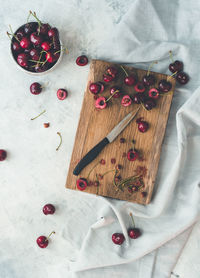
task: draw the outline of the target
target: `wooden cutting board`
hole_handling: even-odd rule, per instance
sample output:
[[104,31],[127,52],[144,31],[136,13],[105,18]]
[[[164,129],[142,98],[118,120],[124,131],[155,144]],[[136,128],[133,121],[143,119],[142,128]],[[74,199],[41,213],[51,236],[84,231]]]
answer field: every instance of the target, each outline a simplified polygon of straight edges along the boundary
[[[66,184],[66,188],[77,190],[76,183],[78,177],[87,178],[88,174],[93,167],[97,165],[92,171],[88,179],[93,182],[99,179],[99,186],[89,185],[83,192],[85,192],[143,204],[147,204],[150,202],[156,178],[160,156],[161,148],[164,136],[173,95],[175,84],[175,79],[169,78],[172,85],[171,93],[159,97],[156,107],[149,111],[141,107],[137,116],[112,143],[107,145],[97,158],[83,169],[79,176],[74,176],[73,171],[79,160],[94,146],[101,140],[130,112],[139,107],[139,104],[133,104],[128,107],[121,106],[121,98],[112,98],[109,103],[106,109],[98,111],[94,105],[94,96],[88,89],[91,82],[103,81],[102,75],[110,65],[118,68],[119,72],[118,77],[113,81],[106,84],[106,90],[100,95],[107,97],[111,95],[109,89],[113,86],[120,86],[123,93],[133,96],[135,92],[133,88],[127,86],[122,82],[125,76],[119,64],[115,64],[97,60],[92,60],[86,89],[84,97],[77,131]],[[123,179],[137,174],[139,169],[146,169],[146,174],[142,179],[143,185],[138,192],[130,192],[127,186],[121,187],[120,189],[113,184],[114,169],[119,164],[123,167],[117,175]],[[125,155],[133,146],[132,140],[136,141],[134,147],[141,153],[141,158],[134,161],[129,161]],[[136,119],[142,117],[149,123],[149,130],[144,133],[139,132],[137,126]],[[147,74],[147,71],[138,69],[131,67],[124,66],[129,74],[133,73],[137,75],[140,81],[142,77]],[[160,79],[165,79],[169,76],[159,73],[152,72],[156,78],[156,88]],[[102,159],[106,160],[104,165],[97,163]],[[125,143],[120,143],[120,138],[125,138]],[[111,163],[112,157],[116,160],[115,164]],[[141,191],[146,192],[142,196]],[[111,170],[112,171],[106,174],[105,173]]]

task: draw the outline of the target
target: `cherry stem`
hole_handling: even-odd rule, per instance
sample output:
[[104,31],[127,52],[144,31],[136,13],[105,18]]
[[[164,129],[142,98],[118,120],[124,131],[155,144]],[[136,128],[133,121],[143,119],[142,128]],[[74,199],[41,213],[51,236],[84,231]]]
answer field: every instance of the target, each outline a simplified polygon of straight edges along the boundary
[[126,76],[129,76],[127,72],[123,66],[120,66],[124,72]]
[[20,40],[18,39],[16,35],[14,35],[14,33],[10,24],[9,26],[11,34],[7,32],[7,34],[12,35],[20,44]]
[[174,62],[173,55],[171,49],[169,52],[170,58],[172,62],[173,64]]
[[134,229],[135,228],[135,224],[134,220],[133,215],[134,214],[130,213],[130,217],[131,217],[133,224]]
[[99,160],[91,169],[88,174],[87,179],[88,180],[91,173],[94,169],[100,162]]
[[39,27],[38,34],[40,33],[40,29],[42,24],[41,22],[36,15],[36,13],[31,11],[29,11],[30,15],[31,15],[35,18],[38,23]]
[[66,50],[66,54],[70,53],[68,52],[70,51],[66,48],[68,47],[65,47],[61,50],[59,50],[54,53],[54,55],[58,53]]
[[52,236],[50,235],[55,234],[55,231],[52,231],[46,239],[45,241],[49,241],[47,240]]
[[175,72],[171,75],[167,77],[167,81],[175,75],[177,74],[177,71]]
[[58,151],[62,143],[62,137],[60,132],[57,132],[57,134],[58,134],[60,138],[60,142],[57,148],[56,147],[56,151]]
[[150,65],[148,69],[147,75],[148,77],[150,73],[150,69],[154,66],[152,65],[159,63],[157,61],[153,61]]
[[114,91],[114,93],[104,102],[107,102],[118,92],[120,91],[118,90]]
[[33,120],[37,118],[46,112],[46,110],[45,110],[40,113],[40,114],[33,118],[30,119]]
[[8,31],[7,34],[10,40],[12,41],[11,37],[9,37],[13,35],[12,34],[11,35]]

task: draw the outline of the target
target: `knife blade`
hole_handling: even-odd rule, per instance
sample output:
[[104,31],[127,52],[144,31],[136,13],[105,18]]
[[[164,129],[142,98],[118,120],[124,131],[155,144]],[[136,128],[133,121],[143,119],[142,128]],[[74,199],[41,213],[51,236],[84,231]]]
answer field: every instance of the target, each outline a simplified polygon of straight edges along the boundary
[[82,170],[91,162],[94,160],[107,144],[112,143],[118,136],[126,127],[135,117],[137,114],[140,108],[138,108],[135,112],[135,110],[131,112],[127,115],[109,132],[105,138],[104,138],[89,151],[79,162],[74,169],[73,172],[74,175],[79,175]]

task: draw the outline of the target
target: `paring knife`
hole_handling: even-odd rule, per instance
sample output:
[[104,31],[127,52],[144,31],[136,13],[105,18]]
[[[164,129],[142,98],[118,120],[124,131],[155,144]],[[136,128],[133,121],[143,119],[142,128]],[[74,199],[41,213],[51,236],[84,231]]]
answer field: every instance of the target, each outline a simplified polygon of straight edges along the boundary
[[77,176],[82,170],[84,168],[98,156],[98,155],[103,149],[106,145],[114,141],[116,138],[125,128],[131,121],[133,119],[134,119],[138,112],[140,108],[138,108],[135,112],[135,110],[126,115],[124,119],[117,124],[117,126],[115,126],[109,134],[96,145],[84,156],[76,166],[73,172],[73,174]]

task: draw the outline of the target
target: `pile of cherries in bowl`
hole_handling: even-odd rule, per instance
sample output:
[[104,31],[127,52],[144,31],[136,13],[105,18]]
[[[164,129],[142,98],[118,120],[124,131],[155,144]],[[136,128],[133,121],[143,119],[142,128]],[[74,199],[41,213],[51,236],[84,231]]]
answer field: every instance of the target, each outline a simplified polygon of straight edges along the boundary
[[35,73],[44,72],[48,70],[54,66],[58,61],[61,57],[62,49],[57,28],[51,26],[47,23],[42,23],[37,17],[35,13],[30,11],[30,15],[31,15],[38,21],[34,22],[29,22],[19,27],[14,34],[10,26],[11,33],[6,32],[11,39],[11,49],[13,57],[20,67],[29,72]]

